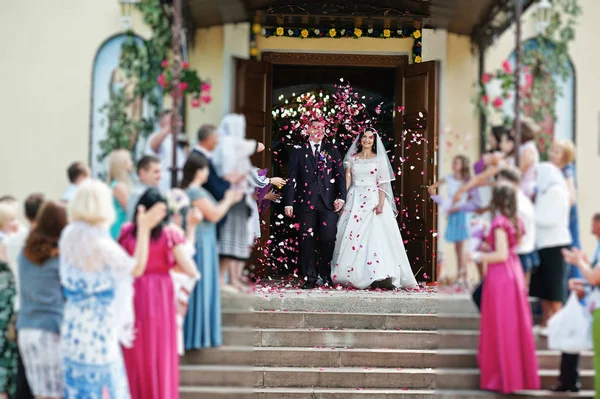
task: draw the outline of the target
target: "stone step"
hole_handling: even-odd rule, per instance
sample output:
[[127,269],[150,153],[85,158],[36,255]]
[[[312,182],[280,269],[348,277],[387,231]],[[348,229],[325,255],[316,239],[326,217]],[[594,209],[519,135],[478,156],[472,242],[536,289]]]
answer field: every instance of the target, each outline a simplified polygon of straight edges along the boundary
[[180,365],[180,385],[184,387],[189,386],[212,386],[242,388],[251,388],[258,385],[261,381],[260,374],[256,372],[256,368],[250,366],[228,365]]
[[435,349],[437,345],[437,334],[433,331],[401,331],[348,329],[340,330],[318,329],[262,329],[256,331],[259,346],[268,347],[325,347],[332,348],[336,347],[361,348],[419,349]]
[[[340,348],[273,347],[223,346],[225,347],[203,349],[198,351],[189,351],[180,359],[181,365],[208,365],[212,364],[225,365],[236,365],[282,367],[369,367],[434,368],[477,368],[477,349],[417,350],[395,349],[364,349]],[[537,354],[539,367],[543,369],[558,369],[560,364],[560,353],[547,350],[538,350]],[[586,352],[581,355],[580,366],[582,370],[594,370],[593,359],[593,352]]]
[[301,387],[344,388],[356,388],[433,389],[436,377],[435,372],[431,369],[376,368],[356,367],[324,368],[274,367],[254,367],[199,365],[182,365],[180,369],[180,382],[182,386],[203,386],[248,387],[254,386],[265,387]]
[[[436,388],[442,390],[475,390],[479,388],[479,383],[480,373],[478,369],[438,369],[434,370],[436,374],[435,383]],[[557,379],[559,375],[559,371],[555,369],[550,370],[544,369],[540,369],[539,374],[541,379],[542,389],[548,390],[557,383]],[[595,372],[592,370],[580,370],[580,375],[582,386],[584,390],[590,390],[594,389],[594,376]]]
[[[449,368],[477,368],[477,349],[444,349],[435,351],[436,359],[430,367]],[[537,350],[538,365],[540,369],[559,369],[561,356],[559,352],[548,350]],[[581,354],[580,359],[580,369],[585,370],[594,370],[593,352],[586,352]]]
[[205,387],[190,386],[180,388],[180,399],[283,399],[397,399],[433,399],[435,391],[429,390],[387,389],[371,389],[339,388],[335,389],[327,388],[257,388],[253,389],[241,388]]
[[[479,331],[475,330],[437,330],[438,338],[438,349],[477,349],[479,342]],[[536,335],[535,337],[536,348],[539,350],[547,350],[547,338]]]
[[206,348],[196,351],[187,351],[184,356],[180,357],[180,364],[185,365],[204,365],[208,364],[227,365],[244,365],[251,366],[255,365],[255,360],[254,347],[250,346],[221,346],[223,347],[211,348]]
[[344,328],[361,329],[406,330],[466,329],[479,329],[479,315],[471,314],[443,315],[427,314],[401,314],[361,313],[319,312],[313,312],[261,311],[253,312],[223,311],[223,325],[230,326],[268,328],[323,328],[340,329]]
[[256,390],[255,398],[262,399],[358,399],[434,399],[434,391],[430,390],[392,389],[381,389],[329,388],[262,388]]
[[471,390],[455,390],[451,391],[441,390],[435,390],[435,399],[483,399],[487,398],[502,399],[538,399],[542,398],[563,399],[569,398],[594,399],[594,391],[582,391],[578,393],[557,393],[549,391],[545,391],[541,390],[537,391],[522,391],[512,395],[503,395],[491,392]]
[[437,301],[434,292],[418,292],[396,291],[388,292],[366,291],[350,291],[318,290],[287,290],[275,292],[257,292],[254,302],[254,310],[270,310],[308,312],[338,312],[342,310],[349,313],[404,314],[437,314]]
[[[442,290],[436,294],[436,304],[437,314],[441,315],[444,314],[479,314],[479,311],[473,301],[470,293],[447,293]],[[529,300],[532,310],[537,310],[539,307],[539,300],[530,296]]]
[[180,399],[248,399],[259,398],[259,397],[254,388],[238,387],[201,386],[186,386],[184,387],[180,387]]
[[224,346],[256,346],[259,342],[259,335],[255,329],[247,327],[222,327],[223,343]]

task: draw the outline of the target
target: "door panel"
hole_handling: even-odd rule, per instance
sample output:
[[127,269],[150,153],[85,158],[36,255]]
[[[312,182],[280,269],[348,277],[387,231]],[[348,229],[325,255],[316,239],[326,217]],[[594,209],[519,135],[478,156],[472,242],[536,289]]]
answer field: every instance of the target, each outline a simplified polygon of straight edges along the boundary
[[434,267],[436,248],[434,233],[437,223],[437,209],[427,194],[427,186],[432,183],[436,174],[435,156],[438,128],[438,84],[437,77],[438,63],[434,61],[424,63],[407,65],[397,68],[397,81],[396,104],[405,108],[401,111],[396,110],[396,160],[400,175],[396,180],[396,191],[400,201],[399,206],[400,213],[398,222],[401,228],[405,246],[414,271],[417,275],[417,280],[422,281],[425,273],[429,280],[435,281],[436,276]]
[[[270,142],[270,125],[271,117],[270,113],[271,105],[270,93],[271,81],[271,64],[257,61],[235,58],[235,77],[234,100],[233,109],[235,113],[243,114],[246,118],[247,127],[246,136],[247,138],[256,140],[265,144]],[[263,168],[270,164],[270,155],[268,150],[255,154],[252,158],[253,165]]]

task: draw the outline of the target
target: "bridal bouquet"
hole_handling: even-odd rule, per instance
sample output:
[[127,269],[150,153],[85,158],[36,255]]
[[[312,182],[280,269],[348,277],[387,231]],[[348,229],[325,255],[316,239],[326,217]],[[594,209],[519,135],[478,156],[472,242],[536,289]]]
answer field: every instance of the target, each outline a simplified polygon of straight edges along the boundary
[[190,206],[190,201],[186,193],[181,189],[177,188],[173,188],[167,192],[166,196],[167,200],[167,206],[170,214],[176,214],[180,213],[186,208]]

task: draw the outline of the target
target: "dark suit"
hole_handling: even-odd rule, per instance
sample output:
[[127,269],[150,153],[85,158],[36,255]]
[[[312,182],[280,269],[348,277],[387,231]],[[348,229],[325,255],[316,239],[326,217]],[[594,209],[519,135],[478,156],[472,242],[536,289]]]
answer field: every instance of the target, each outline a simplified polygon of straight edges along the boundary
[[[309,143],[291,151],[288,169],[288,181],[284,193],[284,206],[292,206],[300,224],[299,235],[299,259],[302,272],[308,281],[316,281],[319,275],[324,279],[330,278],[332,257],[336,239],[338,215],[333,211],[335,199],[346,200],[346,184],[342,157],[335,146],[324,141],[321,145],[319,160],[315,157]],[[317,240],[320,245],[320,257],[318,263],[316,258]]]
[[[225,192],[230,188],[230,183],[219,176],[218,175],[212,161],[208,158],[209,164],[209,176],[207,182],[203,186],[208,192],[212,194],[216,201],[221,201],[224,197]],[[218,232],[225,221],[227,216],[224,216],[219,222],[217,226],[218,226]],[[201,156],[206,158],[206,156],[200,151],[196,149],[193,149],[193,152]]]

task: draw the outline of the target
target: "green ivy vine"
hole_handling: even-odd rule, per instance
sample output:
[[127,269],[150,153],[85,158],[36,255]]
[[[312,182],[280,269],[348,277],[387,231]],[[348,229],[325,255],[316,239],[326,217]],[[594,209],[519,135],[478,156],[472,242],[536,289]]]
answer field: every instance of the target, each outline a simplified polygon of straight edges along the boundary
[[[131,30],[127,32],[127,38],[122,45],[119,66],[128,79],[134,79],[136,83],[134,93],[127,93],[123,88],[113,95],[101,109],[105,115],[108,122],[107,137],[99,143],[101,151],[99,155],[100,162],[114,150],[123,148],[133,151],[138,140],[151,134],[155,125],[160,109],[162,92],[157,84],[157,80],[163,69],[161,62],[166,59],[170,49],[172,34],[168,17],[159,0],[143,0],[135,6],[142,12],[144,22],[151,28],[152,36],[139,45],[139,40]],[[136,101],[143,101],[151,106],[155,113],[147,117],[143,117],[138,121],[134,120],[127,113],[127,109]]]

